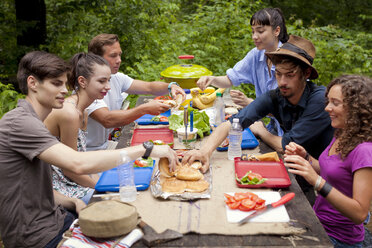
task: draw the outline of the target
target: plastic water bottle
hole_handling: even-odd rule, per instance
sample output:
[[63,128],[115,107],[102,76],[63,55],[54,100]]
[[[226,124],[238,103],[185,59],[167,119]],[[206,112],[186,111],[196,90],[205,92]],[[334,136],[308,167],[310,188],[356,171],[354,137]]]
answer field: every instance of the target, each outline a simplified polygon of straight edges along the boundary
[[120,154],[121,158],[119,164],[117,168],[118,172],[120,189],[119,192],[120,196],[120,200],[124,202],[132,202],[136,200],[137,192],[137,190],[134,181],[134,170],[133,165],[134,161],[130,159],[126,151],[121,151]]
[[226,88],[223,94],[223,99],[225,103],[233,102],[232,101],[230,93],[231,87],[227,88]]
[[222,95],[219,91],[216,95],[217,96],[214,103],[215,123],[214,121],[215,126],[217,126],[224,122],[225,118],[225,105],[223,100]]
[[242,144],[242,128],[239,122],[239,120],[238,118],[234,118],[233,121],[229,134],[229,138],[228,155],[228,159],[230,160],[234,160],[235,157],[241,157],[242,153],[241,142]]

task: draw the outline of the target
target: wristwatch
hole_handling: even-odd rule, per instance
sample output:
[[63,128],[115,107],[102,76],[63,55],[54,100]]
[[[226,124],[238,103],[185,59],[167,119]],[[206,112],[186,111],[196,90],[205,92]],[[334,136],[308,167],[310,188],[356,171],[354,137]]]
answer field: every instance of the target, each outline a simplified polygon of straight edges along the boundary
[[180,85],[176,82],[170,82],[168,85],[168,90],[170,95],[171,93],[171,86],[174,84],[178,86]]
[[143,156],[142,157],[142,158],[147,159],[150,155],[153,149],[154,145],[154,143],[150,141],[146,141],[142,143],[144,144],[143,145],[146,150]]

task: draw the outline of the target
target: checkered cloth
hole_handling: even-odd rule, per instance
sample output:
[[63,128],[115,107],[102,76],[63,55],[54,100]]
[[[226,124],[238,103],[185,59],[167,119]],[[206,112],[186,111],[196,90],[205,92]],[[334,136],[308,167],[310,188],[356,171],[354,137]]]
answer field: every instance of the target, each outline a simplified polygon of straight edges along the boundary
[[68,231],[66,231],[61,242],[58,247],[61,248],[127,248],[131,247],[134,243],[143,237],[143,232],[137,228],[131,231],[130,233],[123,237],[109,238],[98,238],[88,237],[83,234],[76,220],[75,220],[70,227]]

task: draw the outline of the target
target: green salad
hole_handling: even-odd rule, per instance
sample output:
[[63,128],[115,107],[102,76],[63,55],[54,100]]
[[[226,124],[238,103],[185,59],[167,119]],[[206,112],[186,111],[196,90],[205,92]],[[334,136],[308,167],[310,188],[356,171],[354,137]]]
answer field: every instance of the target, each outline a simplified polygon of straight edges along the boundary
[[146,159],[140,158],[136,160],[135,161],[133,165],[133,167],[152,167],[153,165],[153,159],[150,157]]
[[253,171],[248,171],[243,177],[239,178],[238,177],[236,173],[236,179],[239,184],[246,185],[255,185],[264,183],[267,179],[268,178],[263,178],[260,174],[252,172]]
[[[194,114],[194,122],[193,120],[194,125],[193,126],[198,129],[197,132],[200,138],[204,138],[204,134],[209,135],[210,131],[209,117],[208,116],[205,112],[201,112],[198,110],[188,106],[188,110],[189,115],[192,110]],[[184,127],[183,116],[183,114],[172,114],[172,115],[168,117],[169,125],[169,129],[175,131],[179,128],[180,128]],[[188,118],[189,120],[190,122],[190,118]]]

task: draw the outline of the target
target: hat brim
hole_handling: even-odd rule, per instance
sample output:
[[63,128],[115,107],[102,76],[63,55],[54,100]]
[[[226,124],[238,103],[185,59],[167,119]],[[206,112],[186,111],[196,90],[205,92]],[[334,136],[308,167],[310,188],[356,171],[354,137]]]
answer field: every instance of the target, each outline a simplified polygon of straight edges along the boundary
[[279,50],[272,52],[266,52],[265,54],[271,61],[273,57],[278,56],[285,56],[292,57],[301,61],[308,65],[311,69],[311,73],[309,77],[309,79],[314,79],[318,78],[318,74],[317,70],[313,67],[307,59],[292,51],[286,49],[280,48]]

